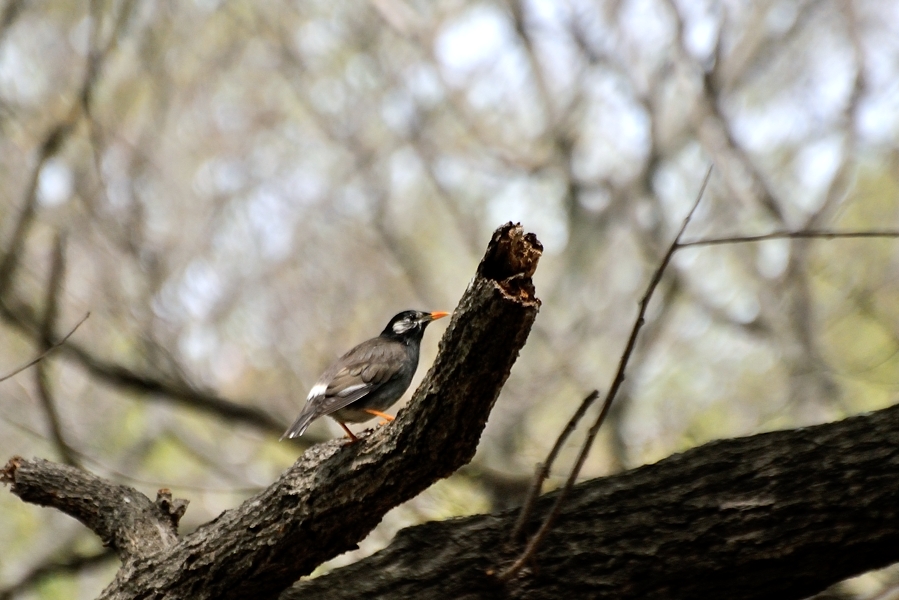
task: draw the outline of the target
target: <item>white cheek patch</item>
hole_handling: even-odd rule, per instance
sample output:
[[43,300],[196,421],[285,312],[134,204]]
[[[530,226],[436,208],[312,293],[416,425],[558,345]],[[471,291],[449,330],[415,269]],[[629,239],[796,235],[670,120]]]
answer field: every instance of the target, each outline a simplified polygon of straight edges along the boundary
[[409,321],[405,320],[401,320],[393,324],[392,330],[397,334],[402,334],[407,331],[413,328],[415,324]]
[[327,390],[327,384],[323,383],[318,383],[313,386],[308,395],[306,400],[316,397],[324,396]]

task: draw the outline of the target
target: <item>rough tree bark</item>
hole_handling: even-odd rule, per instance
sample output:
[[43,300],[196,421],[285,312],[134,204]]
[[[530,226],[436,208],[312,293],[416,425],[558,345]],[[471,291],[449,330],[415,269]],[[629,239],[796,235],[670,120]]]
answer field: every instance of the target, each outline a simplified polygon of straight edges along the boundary
[[407,406],[389,426],[382,427],[353,445],[337,439],[311,448],[270,487],[179,540],[174,529],[185,505],[162,493],[155,504],[135,489],[112,484],[80,470],[39,460],[11,459],[1,476],[23,500],[58,508],[83,522],[119,553],[123,565],[101,597],[108,600],[182,598],[201,599],[275,598],[299,578],[329,558],[354,548],[391,508],[417,495],[438,479],[449,475],[471,459],[494,403],[531,328],[540,304],[531,281],[543,248],[535,236],[510,223],[496,230],[475,276],[461,300],[441,342],[437,360]]
[[[801,599],[851,575],[899,561],[899,406],[835,423],[711,443],[646,467],[577,486],[531,567],[504,584],[495,575],[522,550],[508,541],[516,511],[427,524],[402,531],[387,549],[365,560],[287,589],[281,598],[559,598],[664,598]],[[312,447],[273,486],[182,539],[174,531],[185,506],[162,493],[155,503],[128,487],[118,486],[71,467],[36,460],[12,459],[1,474],[23,500],[55,507],[81,520],[119,553],[124,565],[103,598],[272,598],[323,561],[354,546],[391,508],[470,460],[489,412],[540,306],[530,281],[540,253],[539,243],[511,224],[498,230],[443,339],[436,363],[398,420],[350,446],[339,440]],[[552,494],[541,499],[528,527],[532,532],[552,501]]]
[[[510,546],[508,537],[517,516],[517,511],[434,522],[402,530],[388,548],[368,558],[315,579],[298,583],[281,599],[418,598],[442,599],[509,598],[547,599],[568,598],[649,599],[653,598],[750,600],[803,599],[845,578],[899,561],[899,405],[878,412],[829,424],[710,443],[652,465],[577,485],[530,570],[521,572],[515,580],[502,584],[494,575],[515,558],[522,546]],[[552,502],[553,493],[542,498],[529,526],[534,530]]]

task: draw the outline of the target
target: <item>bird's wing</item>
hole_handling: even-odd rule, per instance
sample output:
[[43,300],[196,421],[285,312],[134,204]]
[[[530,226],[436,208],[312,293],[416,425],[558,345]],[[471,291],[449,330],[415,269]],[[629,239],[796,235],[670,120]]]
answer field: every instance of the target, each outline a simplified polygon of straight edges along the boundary
[[405,346],[400,343],[385,343],[382,339],[376,344],[371,340],[356,347],[346,354],[324,373],[319,381],[313,388],[306,403],[313,402],[313,398],[318,398],[315,402],[317,416],[330,414],[347,406],[373,392],[385,383],[398,376],[407,359]]

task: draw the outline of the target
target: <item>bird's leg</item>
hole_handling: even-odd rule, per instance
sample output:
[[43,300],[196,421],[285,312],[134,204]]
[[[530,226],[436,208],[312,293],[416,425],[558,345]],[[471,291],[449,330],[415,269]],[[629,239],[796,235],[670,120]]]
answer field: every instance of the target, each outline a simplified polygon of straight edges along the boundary
[[338,423],[342,428],[350,439],[350,443],[354,443],[358,441],[358,439],[349,429],[343,422],[337,421]]
[[382,425],[392,421],[396,418],[395,417],[380,411],[374,409],[367,408],[363,409],[363,411],[379,417],[385,420],[381,423]]

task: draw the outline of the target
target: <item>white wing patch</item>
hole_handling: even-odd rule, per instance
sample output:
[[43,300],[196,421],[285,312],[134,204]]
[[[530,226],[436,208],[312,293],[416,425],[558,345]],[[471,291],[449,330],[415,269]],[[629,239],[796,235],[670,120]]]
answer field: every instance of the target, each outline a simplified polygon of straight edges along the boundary
[[362,383],[362,384],[351,385],[337,393],[337,396],[343,398],[347,397],[358,391],[369,387],[369,384]]
[[327,383],[318,383],[313,386],[308,395],[307,400],[317,397],[324,396],[327,390]]

